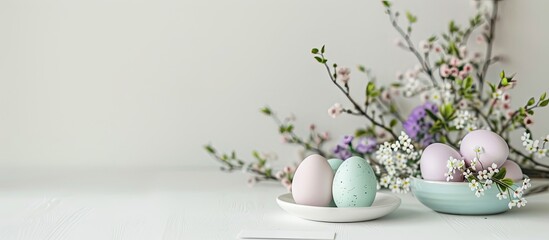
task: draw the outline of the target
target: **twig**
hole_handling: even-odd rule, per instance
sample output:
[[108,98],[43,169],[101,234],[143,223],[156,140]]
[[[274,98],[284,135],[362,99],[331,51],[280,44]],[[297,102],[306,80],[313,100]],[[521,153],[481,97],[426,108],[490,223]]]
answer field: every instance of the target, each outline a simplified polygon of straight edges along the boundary
[[[373,124],[383,129],[393,136],[394,139],[397,139],[398,137],[390,128],[380,123],[366,113],[355,100],[351,97],[350,93],[343,88],[340,84],[338,84],[331,71],[330,68],[327,63],[322,63],[325,67],[332,82],[334,83],[353,105],[356,111],[358,111],[361,115],[365,117]],[[322,58],[324,58],[324,54],[321,54]]]

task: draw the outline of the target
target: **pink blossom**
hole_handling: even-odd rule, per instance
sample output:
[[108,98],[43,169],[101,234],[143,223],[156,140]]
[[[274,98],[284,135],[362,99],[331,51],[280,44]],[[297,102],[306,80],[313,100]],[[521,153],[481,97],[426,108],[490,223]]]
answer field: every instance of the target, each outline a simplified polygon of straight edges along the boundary
[[532,116],[528,116],[524,118],[524,124],[527,126],[532,125],[534,122],[532,118],[530,117]]
[[278,171],[275,175],[276,178],[278,179],[282,179],[285,175],[286,174],[282,171]]
[[503,109],[507,110],[511,108],[510,104],[508,103],[503,103],[502,106]]
[[449,62],[450,65],[453,66],[457,66],[459,65],[460,61],[457,57],[452,57]]
[[477,44],[481,44],[484,43],[485,40],[483,36],[482,35],[478,35],[476,38],[476,39]]
[[438,44],[435,43],[433,48],[436,53],[441,53],[443,51],[442,47]]
[[463,71],[466,71],[468,73],[472,71],[473,70],[473,66],[469,63],[466,63],[463,67]]
[[403,80],[404,76],[402,73],[403,72],[398,71],[396,74],[397,81],[398,80]]
[[288,174],[293,173],[294,169],[292,166],[286,166],[283,168],[283,172]]
[[468,103],[466,100],[461,100],[459,103],[460,109],[464,109],[468,107],[469,104]]
[[509,93],[505,92],[504,94],[503,92],[502,98],[501,96],[503,102],[509,103],[511,99],[511,97]]
[[342,67],[338,69],[337,74],[337,79],[343,83],[343,84],[347,84],[350,79],[350,69],[345,67]]
[[329,133],[328,132],[324,132],[321,134],[321,138],[324,140],[329,140]]
[[459,73],[459,71],[457,67],[452,67],[450,70],[450,74],[455,77],[457,77]]
[[449,76],[450,74],[450,70],[448,66],[449,65],[443,64],[440,67],[440,73],[441,77],[445,78]]
[[248,178],[248,186],[251,187],[252,187],[257,183],[258,179],[256,176],[252,176]]
[[470,73],[464,70],[461,71],[460,70],[458,74],[461,79],[465,79],[469,74]]
[[394,41],[394,43],[397,47],[401,47],[404,48],[405,46],[401,39],[400,38],[396,38]]
[[389,102],[391,99],[391,92],[390,94],[389,90],[385,90],[387,91],[383,91],[381,95],[381,99],[386,102]]
[[329,115],[333,118],[335,118],[341,114],[343,110],[342,106],[338,103],[335,103],[333,106],[328,109],[328,111]]
[[285,178],[281,180],[281,184],[289,191],[291,192],[291,188],[292,184],[289,179]]
[[316,125],[314,124],[310,124],[309,128],[312,132],[313,131],[316,129]]

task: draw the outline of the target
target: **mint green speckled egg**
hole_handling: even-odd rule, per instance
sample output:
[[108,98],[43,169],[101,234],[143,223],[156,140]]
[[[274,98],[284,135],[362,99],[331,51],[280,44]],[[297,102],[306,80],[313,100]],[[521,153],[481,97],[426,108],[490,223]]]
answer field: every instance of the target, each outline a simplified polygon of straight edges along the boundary
[[377,189],[377,180],[373,170],[366,160],[360,157],[355,156],[347,159],[340,165],[334,177],[332,188],[333,199],[337,207],[367,207],[371,206],[375,198]]

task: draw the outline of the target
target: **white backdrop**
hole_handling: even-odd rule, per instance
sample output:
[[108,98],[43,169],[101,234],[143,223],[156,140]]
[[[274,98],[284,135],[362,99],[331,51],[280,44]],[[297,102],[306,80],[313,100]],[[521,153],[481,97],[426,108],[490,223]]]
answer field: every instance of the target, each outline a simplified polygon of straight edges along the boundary
[[[296,113],[298,132],[303,133],[309,123],[314,122],[322,129],[329,129],[336,139],[349,132],[364,121],[349,116],[333,119],[327,115],[327,109],[335,102],[347,103],[343,97],[328,80],[323,68],[314,61],[309,52],[311,48],[326,44],[329,58],[344,66],[363,64],[372,69],[381,82],[394,81],[395,72],[415,65],[413,56],[394,47],[393,40],[398,36],[391,27],[379,1],[364,1],[214,0],[210,1],[152,0],[133,1],[125,0],[80,1],[62,0],[2,0],[0,4],[0,167],[19,166],[155,166],[216,165],[201,148],[206,143],[212,143],[222,150],[236,149],[245,157],[253,149],[278,153],[281,162],[296,160],[295,148],[282,145],[275,124],[257,112],[266,103],[282,115]],[[497,29],[496,53],[504,53],[508,60],[493,67],[492,77],[503,68],[508,72],[515,72],[522,83],[514,92],[514,107],[526,101],[530,94],[537,95],[548,90],[546,59],[549,54],[548,1],[540,0],[533,1],[504,0],[501,5],[501,20]],[[453,19],[463,23],[474,12],[468,0],[395,1],[395,9],[410,10],[419,17],[413,39],[417,41],[445,30],[448,20]],[[535,116],[537,135],[549,133],[546,122],[549,112]],[[356,76],[351,83],[357,93],[362,93],[363,83]]]

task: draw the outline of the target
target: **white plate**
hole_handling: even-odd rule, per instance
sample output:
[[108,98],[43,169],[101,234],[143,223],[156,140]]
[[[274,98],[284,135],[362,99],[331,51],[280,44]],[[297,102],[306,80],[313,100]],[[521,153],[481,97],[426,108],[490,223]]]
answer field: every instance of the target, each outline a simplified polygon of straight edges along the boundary
[[354,222],[372,220],[382,217],[392,212],[399,207],[401,203],[401,199],[394,195],[388,193],[378,192],[371,207],[344,208],[328,207],[321,207],[302,205],[296,204],[292,197],[291,193],[281,195],[277,198],[277,202],[280,207],[289,213],[298,217],[314,221],[331,222]]

